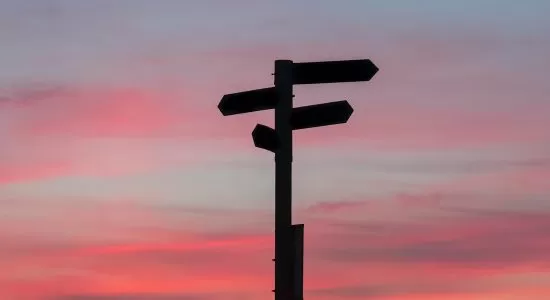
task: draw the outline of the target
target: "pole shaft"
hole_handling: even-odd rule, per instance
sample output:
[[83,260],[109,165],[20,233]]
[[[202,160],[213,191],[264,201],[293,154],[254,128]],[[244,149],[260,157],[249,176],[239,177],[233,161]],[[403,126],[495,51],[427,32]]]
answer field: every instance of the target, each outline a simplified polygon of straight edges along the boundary
[[275,87],[278,94],[278,103],[275,108],[275,130],[280,140],[280,147],[275,153],[275,300],[288,300],[292,299],[292,273],[293,269],[292,262],[292,214],[292,194],[291,190],[292,176],[292,129],[290,123],[290,118],[292,111],[292,100],[293,96],[292,79],[292,71],[293,63],[289,60],[275,60]]

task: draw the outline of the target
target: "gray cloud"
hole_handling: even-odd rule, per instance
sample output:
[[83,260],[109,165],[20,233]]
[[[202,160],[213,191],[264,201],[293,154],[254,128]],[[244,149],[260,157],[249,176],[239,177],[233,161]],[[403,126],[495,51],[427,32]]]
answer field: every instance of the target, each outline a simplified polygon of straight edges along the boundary
[[476,293],[492,290],[494,287],[483,282],[469,282],[465,281],[455,282],[441,282],[436,279],[430,283],[422,282],[414,282],[394,284],[376,284],[354,285],[336,287],[311,290],[306,292],[311,296],[332,299],[336,298],[353,299],[378,299],[378,297],[393,296],[404,296],[421,295],[425,296],[432,295],[442,296],[446,295]]
[[550,230],[550,213],[530,213],[476,210],[455,210],[461,215],[437,218],[430,221],[426,220],[420,223],[382,224],[363,222],[338,222],[333,225],[341,229],[324,237],[332,243],[325,243],[312,251],[319,259],[353,263],[383,262],[388,263],[424,263],[461,265],[470,267],[483,266],[507,266],[531,262],[549,261],[550,244],[543,241]]

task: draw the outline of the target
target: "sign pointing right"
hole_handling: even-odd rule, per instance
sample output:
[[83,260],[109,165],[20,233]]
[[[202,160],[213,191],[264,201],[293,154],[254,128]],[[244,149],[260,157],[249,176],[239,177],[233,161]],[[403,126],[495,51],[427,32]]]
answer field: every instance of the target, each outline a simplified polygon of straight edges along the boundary
[[293,84],[310,84],[333,83],[348,82],[369,81],[378,71],[378,67],[369,59],[362,59],[358,60],[327,61],[317,62],[313,62],[293,63]]
[[349,103],[345,100],[339,101],[320,104],[300,107],[293,108],[290,122],[293,130],[339,124],[346,123],[353,112],[353,109]]

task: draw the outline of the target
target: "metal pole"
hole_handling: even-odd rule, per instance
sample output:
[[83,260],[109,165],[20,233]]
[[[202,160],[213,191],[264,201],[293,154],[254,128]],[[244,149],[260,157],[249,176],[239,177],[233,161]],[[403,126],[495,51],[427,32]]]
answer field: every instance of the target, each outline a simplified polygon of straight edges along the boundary
[[292,299],[292,253],[293,238],[292,235],[292,194],[291,190],[292,176],[292,129],[290,123],[290,118],[292,111],[292,101],[293,95],[292,74],[293,62],[290,60],[275,60],[275,87],[278,94],[278,103],[275,109],[275,129],[280,141],[280,147],[275,153],[275,300],[288,300]]
[[303,300],[303,273],[304,251],[304,224],[295,224],[297,225],[292,225],[293,231],[293,282],[292,288],[293,294],[292,300]]

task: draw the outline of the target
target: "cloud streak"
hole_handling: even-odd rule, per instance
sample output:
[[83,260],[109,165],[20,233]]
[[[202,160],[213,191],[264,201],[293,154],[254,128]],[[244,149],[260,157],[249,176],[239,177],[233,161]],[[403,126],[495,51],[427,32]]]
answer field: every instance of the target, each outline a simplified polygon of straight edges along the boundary
[[[422,207],[411,207],[404,213],[410,216],[399,220],[376,220],[366,217],[367,213],[378,215],[377,206],[345,206],[343,210],[361,211],[365,217],[342,219],[328,215],[320,219],[311,210],[306,217],[306,295],[330,299],[350,299],[372,297],[383,299],[455,296],[474,297],[499,293],[505,281],[511,294],[516,290],[534,290],[546,277],[529,276],[529,272],[545,272],[550,246],[543,238],[550,227],[548,212],[528,213],[435,205],[428,202],[423,207],[430,205],[438,212],[430,217],[416,218]],[[243,225],[215,235],[183,224],[174,227],[168,210],[154,210],[125,202],[107,207],[90,201],[86,207],[73,206],[71,214],[63,205],[67,221],[52,224],[61,232],[64,226],[79,228],[80,243],[70,235],[48,241],[38,232],[20,240],[11,235],[4,235],[4,244],[13,250],[1,254],[10,261],[11,272],[0,277],[0,294],[5,295],[28,295],[29,299],[46,299],[58,297],[117,297],[161,297],[166,294],[203,296],[207,299],[223,295],[268,298],[271,281],[273,234],[267,226],[254,233],[239,234],[254,218],[254,214],[247,216],[247,222],[238,222],[244,217],[235,212],[233,223]],[[126,222],[109,222],[93,235],[81,235],[87,231],[82,212],[107,210]],[[394,213],[403,209],[399,201],[387,207]],[[216,213],[205,216],[215,223]],[[118,244],[119,236],[126,235],[126,241]],[[15,202],[11,206],[22,207],[22,203]],[[61,281],[74,284],[60,286]],[[417,275],[420,268],[423,274],[421,279]],[[29,205],[27,209],[41,210]],[[260,212],[256,218],[264,218]]]
[[280,58],[309,61],[370,57],[382,70],[369,83],[295,87],[295,106],[341,100],[346,97],[356,110],[349,124],[295,132],[295,223],[305,223],[306,245],[305,278],[306,298],[331,300],[348,299],[412,300],[419,299],[550,299],[549,244],[546,237],[550,227],[548,143],[549,113],[546,54],[550,49],[542,5],[476,6],[416,5],[351,1],[344,6],[331,3],[299,4],[289,1],[267,6],[241,0],[236,7],[216,0],[205,4],[129,1],[100,5],[55,1],[45,4],[7,1],[0,13],[0,35],[5,42],[0,52],[0,232],[1,248],[0,298],[21,300],[118,299],[215,299],[242,300],[273,299],[273,256],[272,155],[254,148],[250,134],[256,123],[273,125],[272,111],[229,118],[222,117],[215,107],[223,94],[272,85],[273,60]]

